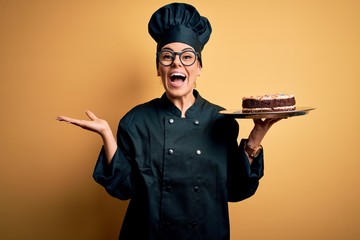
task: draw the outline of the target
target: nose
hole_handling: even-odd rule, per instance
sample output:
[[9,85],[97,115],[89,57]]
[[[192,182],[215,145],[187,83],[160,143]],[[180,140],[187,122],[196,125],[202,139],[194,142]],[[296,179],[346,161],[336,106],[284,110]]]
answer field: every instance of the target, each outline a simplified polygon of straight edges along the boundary
[[176,54],[173,62],[173,65],[179,65],[177,66],[182,65],[182,63],[180,59],[180,55]]

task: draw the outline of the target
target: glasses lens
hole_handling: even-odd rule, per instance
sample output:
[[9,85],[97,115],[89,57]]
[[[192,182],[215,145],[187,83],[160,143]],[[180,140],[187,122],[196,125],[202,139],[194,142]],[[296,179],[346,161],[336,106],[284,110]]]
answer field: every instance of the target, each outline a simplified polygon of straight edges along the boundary
[[159,60],[161,64],[167,66],[171,65],[174,59],[174,55],[175,56],[173,52],[169,51],[161,51],[159,55]]
[[195,52],[191,51],[184,51],[186,52],[182,52],[180,56],[181,61],[183,65],[188,66],[192,65],[195,62],[196,58]]

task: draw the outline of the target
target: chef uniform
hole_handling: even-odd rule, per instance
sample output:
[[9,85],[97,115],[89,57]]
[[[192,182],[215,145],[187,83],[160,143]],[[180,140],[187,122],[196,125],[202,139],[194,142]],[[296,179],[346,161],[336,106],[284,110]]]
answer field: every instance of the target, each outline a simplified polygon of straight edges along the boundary
[[[237,140],[239,127],[236,121],[218,113],[224,108],[211,103],[200,96],[199,92],[194,90],[195,103],[187,110],[185,118],[181,116],[181,112],[167,97],[165,93],[160,97],[139,105],[130,110],[120,121],[117,134],[118,147],[109,166],[103,148],[101,151],[93,175],[95,180],[105,188],[111,196],[124,200],[130,200],[119,238],[123,240],[156,240],[183,240],[188,239],[221,240],[230,239],[228,202],[240,201],[253,195],[258,187],[259,180],[263,175],[263,152],[256,157],[251,165],[244,151],[244,139],[238,145]],[[158,49],[170,42],[180,41],[193,46],[196,51],[200,52],[211,34],[211,26],[207,19],[201,16],[191,5],[174,3],[164,6],[154,13],[149,23],[149,32],[158,44]]]

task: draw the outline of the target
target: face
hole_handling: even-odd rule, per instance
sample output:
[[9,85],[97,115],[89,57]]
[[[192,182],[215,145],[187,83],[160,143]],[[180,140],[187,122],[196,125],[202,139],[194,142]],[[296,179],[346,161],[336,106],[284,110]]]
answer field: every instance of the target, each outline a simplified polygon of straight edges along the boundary
[[[193,89],[195,88],[195,84],[197,76],[200,76],[201,70],[200,64],[198,59],[192,66],[184,66],[181,62],[177,54],[173,63],[169,66],[164,66],[159,63],[158,68],[158,76],[160,76],[166,93],[170,100],[179,99],[186,99],[193,98]],[[161,50],[170,50],[176,52],[181,52],[187,50],[194,50],[192,47],[186,44],[176,42],[165,45]]]

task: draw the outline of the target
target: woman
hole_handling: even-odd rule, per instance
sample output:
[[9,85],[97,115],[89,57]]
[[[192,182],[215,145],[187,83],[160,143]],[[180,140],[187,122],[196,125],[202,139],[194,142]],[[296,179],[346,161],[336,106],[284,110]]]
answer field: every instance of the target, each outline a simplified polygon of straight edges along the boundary
[[104,143],[94,171],[94,179],[106,188],[109,194],[120,199],[131,199],[123,224],[119,239],[200,239],[213,240],[229,239],[228,201],[240,201],[253,195],[258,187],[259,180],[263,175],[263,156],[260,144],[269,128],[279,119],[254,120],[255,125],[248,138],[241,141],[239,146],[237,142],[239,127],[235,120],[218,114],[223,108],[207,101],[195,90],[196,78],[201,74],[202,66],[201,51],[209,39],[211,32],[210,22],[200,15],[193,6],[185,4],[173,3],[163,7],[154,13],[149,23],[149,33],[157,43],[157,74],[161,79],[165,92],[161,97],[135,107],[122,118],[119,124],[116,141],[107,122],[96,117],[94,113],[87,111],[89,121],[60,116],[58,120],[68,122],[99,134],[102,138]]

